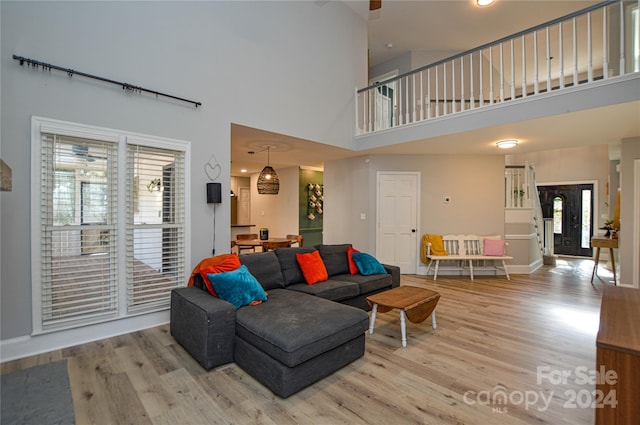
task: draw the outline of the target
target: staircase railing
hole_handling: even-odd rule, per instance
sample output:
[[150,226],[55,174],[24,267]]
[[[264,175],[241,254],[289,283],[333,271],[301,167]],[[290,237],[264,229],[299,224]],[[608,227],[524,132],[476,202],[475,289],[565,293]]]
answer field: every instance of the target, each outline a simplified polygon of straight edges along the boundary
[[487,44],[356,91],[355,98],[356,135],[407,125],[448,115],[553,91],[558,91],[638,71],[639,66],[633,38],[639,32],[638,1],[609,0]]
[[518,209],[526,209],[531,210],[532,223],[535,229],[538,248],[541,255],[546,255],[545,251],[549,249],[546,245],[545,238],[545,225],[540,201],[535,178],[535,170],[532,164],[525,163],[525,165],[509,166],[505,166],[505,208]]
[[532,171],[530,171],[530,167],[527,163],[526,165],[506,166],[505,169],[505,208],[531,208],[532,204],[530,190],[531,186],[530,181],[532,175]]

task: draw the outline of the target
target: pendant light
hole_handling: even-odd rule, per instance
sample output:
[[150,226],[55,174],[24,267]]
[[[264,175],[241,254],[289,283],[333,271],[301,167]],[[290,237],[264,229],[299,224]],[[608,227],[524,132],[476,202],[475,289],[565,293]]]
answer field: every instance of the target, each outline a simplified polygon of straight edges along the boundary
[[258,178],[257,185],[257,189],[259,194],[278,194],[279,190],[279,178],[276,172],[269,164],[269,152],[270,146],[267,146],[268,159],[267,166],[264,167],[260,174]]

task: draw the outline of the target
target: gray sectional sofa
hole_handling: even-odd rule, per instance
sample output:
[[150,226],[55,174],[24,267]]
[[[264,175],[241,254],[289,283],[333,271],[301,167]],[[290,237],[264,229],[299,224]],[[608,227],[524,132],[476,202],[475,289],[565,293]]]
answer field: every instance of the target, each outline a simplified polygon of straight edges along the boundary
[[[384,265],[387,274],[368,275],[350,274],[347,256],[348,244],[336,245],[319,245],[314,248],[280,248],[273,251],[238,256],[240,260],[268,293],[268,300],[258,305],[235,308],[232,304],[209,295],[199,275],[195,277],[195,286],[173,289],[171,299],[171,334],[206,370],[233,361],[278,396],[285,398],[340,369],[364,354],[365,332],[368,328],[368,296],[400,285],[399,267]],[[307,284],[296,260],[296,253],[308,253],[318,249],[330,279],[311,285]]]

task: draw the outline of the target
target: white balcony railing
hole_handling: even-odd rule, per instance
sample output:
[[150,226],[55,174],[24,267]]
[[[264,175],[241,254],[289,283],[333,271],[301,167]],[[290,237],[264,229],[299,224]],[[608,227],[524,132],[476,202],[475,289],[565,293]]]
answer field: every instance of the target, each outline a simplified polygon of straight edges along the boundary
[[639,0],[610,0],[454,56],[356,91],[356,135],[407,125],[457,113],[552,91],[568,90],[576,86],[640,71]]
[[505,166],[505,209],[525,209],[530,210],[533,228],[535,229],[539,253],[542,255],[547,248],[545,237],[545,225],[535,177],[535,170],[532,164],[525,163],[525,165]]

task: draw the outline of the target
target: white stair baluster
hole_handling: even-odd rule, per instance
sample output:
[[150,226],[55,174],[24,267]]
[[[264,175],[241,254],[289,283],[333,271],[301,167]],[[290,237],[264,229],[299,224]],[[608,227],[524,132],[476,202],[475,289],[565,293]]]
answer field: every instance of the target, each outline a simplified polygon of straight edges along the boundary
[[374,129],[381,129],[386,128],[383,121],[382,117],[383,109],[381,104],[383,100],[382,95],[381,86],[379,86],[375,88],[378,90],[375,94],[377,99],[380,101],[376,101],[376,113],[375,120]]
[[420,71],[420,121],[424,120],[424,100],[423,81],[423,71]]
[[[622,0],[619,4],[620,10],[620,21],[619,25],[620,29],[620,59],[619,66],[620,68],[619,75],[623,75],[626,73],[625,64],[625,48],[624,37],[625,33],[624,18],[624,10],[623,3]],[[640,12],[640,2],[639,0],[638,9]]]
[[465,96],[464,87],[465,89],[464,80],[464,56],[461,56],[460,59],[460,80],[461,88],[460,101],[461,111],[465,111]]
[[436,92],[435,99],[435,116],[439,118],[439,79],[438,66],[436,66],[435,69],[435,88]]
[[473,61],[473,53],[470,53],[470,74],[469,72],[470,78],[470,109],[474,109],[475,107],[475,101],[474,82]]
[[501,102],[504,102],[504,71],[503,50],[503,43],[501,43],[500,46],[499,53],[500,57],[499,55],[500,71],[499,69],[500,82],[499,93]]
[[549,34],[551,28],[547,27],[545,32],[546,36],[546,53],[547,71],[547,75],[546,92],[550,92],[552,88],[551,85],[551,60],[552,60],[550,48],[550,38]]
[[527,96],[526,72],[526,52],[525,39],[525,35],[522,35],[522,87],[521,92],[523,98]]
[[607,7],[602,8],[603,18],[603,38],[602,43],[603,53],[602,51],[603,59],[603,79],[608,79],[608,55],[607,32]]
[[489,90],[490,104],[494,104],[494,95],[493,76],[493,59],[492,46],[489,46]]
[[573,85],[575,88],[578,84],[578,64],[577,41],[577,30],[576,19],[574,16],[573,20],[573,66],[574,64],[573,71]]
[[409,122],[410,117],[409,112],[410,114],[409,107],[409,90],[408,92],[409,81],[408,77],[405,77],[405,120],[404,124],[408,124]]
[[514,39],[510,40],[510,61],[511,71],[510,92],[510,96],[511,100],[515,100],[515,75],[514,54]]
[[402,95],[402,79],[398,79],[397,81],[398,85],[397,89],[398,95],[398,102],[397,104],[399,109],[396,115],[397,115],[397,121],[396,125],[402,125]]
[[447,68],[446,63],[447,62],[443,63],[443,115],[447,115],[448,113],[447,98]]
[[375,96],[371,96],[371,90],[375,90],[375,88],[367,91],[368,101],[368,106],[369,111],[368,116],[368,122],[369,132],[373,131],[374,115],[373,117],[374,111],[373,107],[375,100]]
[[416,100],[416,81],[415,76],[415,72],[412,76],[412,122],[416,122],[416,107],[417,109]]
[[[393,113],[392,111],[393,116],[391,122],[391,126],[394,127],[398,126],[400,124],[399,109],[399,104],[400,94],[399,90],[400,86],[400,80],[395,80],[392,88],[394,89],[393,94],[392,107]],[[396,86],[397,83],[397,88]]]
[[455,81],[456,83],[455,74],[455,60],[452,60],[452,75],[451,79],[452,83],[452,113],[453,113],[457,112],[456,99],[456,86]]
[[356,85],[355,92],[355,102],[354,100],[355,106],[355,115],[356,131],[356,135],[361,134],[362,132],[361,127],[359,123],[359,97],[357,87]]
[[593,80],[593,63],[592,40],[591,17],[590,11],[587,15],[587,45],[588,67],[588,81],[590,84]]
[[559,57],[559,88],[562,89],[565,87],[564,80],[564,61],[563,38],[563,25],[561,21],[558,25],[559,49],[558,55]]
[[480,49],[479,54],[479,107],[485,106],[484,105],[483,82],[483,71],[482,56],[482,52]]
[[537,37],[537,31],[533,31],[533,48],[534,70],[534,95],[540,94],[539,93],[539,79],[538,60]]
[[427,112],[428,119],[432,118],[431,97],[431,69],[430,67],[427,71],[427,87],[428,85],[427,92],[427,103],[428,107]]

